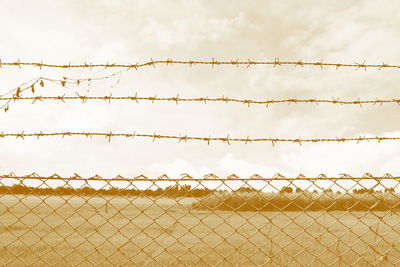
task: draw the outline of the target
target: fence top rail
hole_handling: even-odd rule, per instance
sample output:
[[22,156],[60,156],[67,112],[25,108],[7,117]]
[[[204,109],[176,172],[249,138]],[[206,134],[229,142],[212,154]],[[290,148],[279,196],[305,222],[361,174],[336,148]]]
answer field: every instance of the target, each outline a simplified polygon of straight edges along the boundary
[[325,63],[321,61],[315,62],[309,62],[300,60],[294,61],[280,61],[278,57],[272,61],[260,61],[247,59],[243,61],[236,60],[222,61],[218,61],[213,58],[209,61],[199,60],[175,60],[171,59],[161,60],[156,60],[150,59],[149,61],[142,63],[129,64],[113,63],[82,63],[74,64],[70,63],[66,64],[54,64],[39,62],[25,62],[20,60],[13,62],[4,62],[0,60],[0,68],[8,66],[13,66],[17,67],[30,66],[42,68],[62,68],[66,69],[77,68],[121,68],[134,69],[138,70],[140,68],[148,66],[156,67],[156,65],[164,64],[169,65],[177,64],[193,66],[194,65],[210,65],[213,67],[219,65],[230,65],[239,67],[240,64],[249,67],[255,65],[270,65],[274,67],[287,65],[304,67],[305,66],[314,66],[322,68],[325,67],[335,67],[336,69],[344,67],[358,69],[376,68],[380,70],[383,68],[400,68],[400,65],[395,65],[383,63],[381,64],[366,64],[365,61],[362,63],[353,62],[355,63]]
[[315,177],[311,177],[301,174],[296,177],[286,177],[278,173],[270,177],[264,177],[258,174],[251,175],[250,177],[240,177],[236,174],[232,174],[226,177],[221,177],[212,173],[204,175],[202,178],[196,178],[186,174],[181,174],[179,178],[170,178],[168,175],[164,174],[160,176],[151,178],[144,175],[141,175],[129,177],[118,175],[114,177],[108,178],[98,175],[83,177],[77,174],[73,176],[61,176],[57,174],[54,174],[50,176],[44,176],[34,173],[26,175],[16,175],[13,173],[0,175],[0,179],[23,179],[46,180],[53,180],[96,181],[273,181],[277,180],[294,181],[304,180],[306,181],[327,180],[331,180],[335,181],[340,180],[400,180],[400,176],[394,176],[388,173],[387,173],[382,176],[377,176],[367,173],[361,176],[356,176],[354,177],[348,174],[341,174],[337,176],[328,176],[325,174],[320,174]]

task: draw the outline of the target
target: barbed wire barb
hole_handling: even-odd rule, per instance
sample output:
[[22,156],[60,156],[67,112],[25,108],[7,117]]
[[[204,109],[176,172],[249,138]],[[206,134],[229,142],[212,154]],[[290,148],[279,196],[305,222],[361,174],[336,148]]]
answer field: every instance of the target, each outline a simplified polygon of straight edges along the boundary
[[274,68],[277,66],[281,66],[279,59],[280,58],[275,58],[274,62],[274,66],[273,64]]

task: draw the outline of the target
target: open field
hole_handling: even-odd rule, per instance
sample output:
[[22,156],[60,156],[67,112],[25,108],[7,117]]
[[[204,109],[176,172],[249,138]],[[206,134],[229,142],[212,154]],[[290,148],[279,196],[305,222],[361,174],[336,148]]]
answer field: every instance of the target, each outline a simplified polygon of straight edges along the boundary
[[169,199],[165,198],[104,196],[44,196],[22,195],[0,195],[0,263],[9,266],[29,265],[34,266],[56,265],[98,266],[121,265],[125,266],[188,265],[204,266],[211,265],[231,266],[274,265],[305,265],[309,264],[317,266],[326,264],[367,266],[374,265],[388,266],[400,263],[400,222],[398,212],[379,211],[373,212],[359,211],[355,212],[335,211],[328,212],[318,211],[300,212],[296,211],[278,212],[273,211],[253,212],[216,211],[192,209],[192,205],[199,199],[193,198]]
[[309,192],[291,193],[282,193],[248,192],[244,193],[230,192],[214,192],[192,204],[194,208],[202,209],[221,210],[250,211],[344,211],[348,210],[355,211],[400,211],[400,195],[392,192],[354,193],[339,194],[331,192],[325,192],[313,193]]

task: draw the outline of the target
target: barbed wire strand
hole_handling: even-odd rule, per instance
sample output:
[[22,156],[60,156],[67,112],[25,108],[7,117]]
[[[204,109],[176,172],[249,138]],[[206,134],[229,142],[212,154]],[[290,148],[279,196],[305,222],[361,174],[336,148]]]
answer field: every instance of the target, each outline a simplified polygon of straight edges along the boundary
[[278,58],[272,61],[257,61],[248,59],[247,61],[232,60],[228,61],[217,61],[213,57],[211,61],[187,60],[185,61],[169,59],[163,60],[155,60],[151,59],[150,61],[144,63],[128,64],[106,63],[96,64],[83,62],[83,64],[52,64],[40,62],[23,62],[19,61],[13,62],[2,62],[0,59],[0,67],[11,66],[15,66],[20,68],[23,66],[30,66],[42,68],[46,67],[49,68],[62,68],[66,69],[75,68],[94,68],[101,67],[106,69],[109,68],[125,68],[138,70],[140,67],[150,66],[154,67],[159,64],[164,64],[168,65],[179,64],[187,65],[191,66],[196,65],[210,65],[213,67],[217,65],[230,65],[235,66],[244,65],[248,67],[255,65],[270,65],[275,67],[287,65],[300,66],[302,67],[307,66],[314,66],[322,68],[325,67],[334,67],[337,69],[343,67],[359,69],[376,68],[380,69],[385,68],[400,68],[400,65],[393,65],[384,63],[380,64],[365,64],[365,60],[363,63],[325,63],[321,61],[317,62],[306,62],[301,60],[293,61],[282,61]]
[[264,104],[266,105],[278,103],[313,103],[317,104],[324,103],[347,105],[380,104],[395,103],[400,105],[400,99],[389,99],[381,100],[383,99],[369,100],[339,100],[339,98],[332,98],[332,100],[326,99],[297,99],[267,100],[236,99],[222,96],[218,98],[201,97],[193,98],[182,98],[178,95],[175,97],[141,97],[136,94],[133,96],[112,96],[112,94],[108,96],[94,96],[80,95],[75,91],[76,96],[42,96],[20,97],[12,96],[14,97],[0,97],[0,101],[8,101],[31,100],[35,103],[36,101],[51,100],[59,100],[63,102],[66,100],[80,100],[84,103],[89,100],[101,100],[105,101],[118,100],[130,100],[139,103],[139,101],[150,101],[154,102],[157,101],[174,102],[178,105],[178,102],[201,102],[207,104],[207,102],[223,102],[227,103],[234,102],[246,104],[249,106],[252,104]]
[[400,179],[400,176],[394,176],[390,173],[386,173],[382,176],[376,176],[369,173],[365,173],[361,176],[352,176],[348,174],[340,174],[337,176],[329,176],[322,173],[315,177],[305,176],[303,173],[295,177],[286,177],[282,174],[278,173],[270,177],[264,177],[258,174],[254,174],[249,177],[239,177],[238,175],[234,174],[224,177],[217,176],[216,174],[210,173],[205,175],[201,178],[196,178],[186,173],[180,174],[180,178],[170,178],[167,174],[163,174],[157,177],[151,178],[142,174],[140,175],[129,177],[125,177],[120,175],[110,178],[106,178],[96,174],[93,176],[83,177],[76,173],[72,176],[60,176],[59,174],[55,174],[48,176],[43,176],[34,172],[26,175],[16,175],[15,173],[11,172],[12,173],[0,175],[0,179],[28,179],[49,180],[53,179],[68,180],[76,180],[109,181],[152,181],[156,180],[171,181],[180,181],[184,180],[195,181],[209,180],[218,181],[229,181],[252,180],[264,180],[268,181],[279,180],[308,180],[312,181],[319,180],[368,180],[368,179],[375,180],[395,180]]
[[368,137],[340,138],[322,138],[306,139],[298,138],[294,139],[288,138],[232,138],[228,136],[226,137],[205,137],[183,136],[152,134],[132,133],[128,133],[98,132],[63,132],[45,133],[41,132],[37,133],[24,133],[24,130],[20,133],[8,133],[0,132],[0,138],[13,137],[24,139],[27,137],[37,137],[38,139],[42,137],[59,136],[63,137],[68,136],[86,136],[84,137],[103,136],[110,142],[113,137],[120,137],[133,138],[138,137],[153,139],[153,143],[157,139],[177,139],[178,143],[182,141],[186,142],[195,140],[207,142],[209,144],[213,141],[218,141],[226,143],[230,146],[230,142],[244,142],[245,144],[253,142],[269,142],[273,145],[279,142],[288,142],[297,143],[300,145],[303,143],[335,142],[341,143],[339,142],[357,141],[358,144],[361,141],[379,141],[377,142],[388,140],[400,140],[400,137]]

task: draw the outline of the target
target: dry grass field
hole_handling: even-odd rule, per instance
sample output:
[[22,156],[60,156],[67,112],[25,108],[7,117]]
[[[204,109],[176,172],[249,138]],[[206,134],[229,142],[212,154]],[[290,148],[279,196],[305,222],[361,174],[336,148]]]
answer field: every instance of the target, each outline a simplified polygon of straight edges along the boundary
[[325,264],[367,266],[373,265],[388,266],[399,264],[400,258],[400,226],[399,213],[382,211],[373,212],[359,211],[355,212],[335,211],[328,212],[318,211],[299,212],[295,211],[280,212],[270,211],[255,212],[249,211],[217,211],[192,209],[198,198],[180,198],[176,199],[141,197],[85,196],[54,196],[8,195],[0,195],[0,264],[8,266],[19,266],[23,265],[38,266],[56,265],[101,266],[120,265],[124,266],[193,265],[200,266],[217,265],[221,266],[288,265],[295,266],[304,265],[321,266]]
[[355,211],[400,211],[400,195],[393,192],[352,193],[348,193],[318,192],[313,193],[306,191],[295,193],[279,193],[271,192],[269,193],[256,191],[243,193],[231,192],[215,192],[206,196],[193,204],[193,207],[201,209],[210,209],[244,211],[319,211],[344,211],[348,210]]

